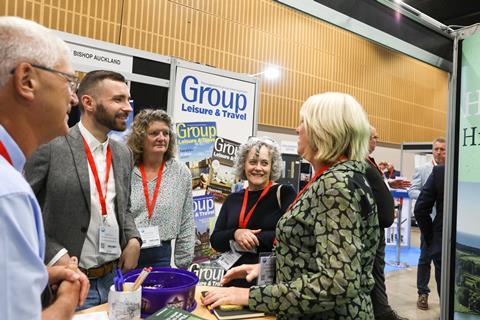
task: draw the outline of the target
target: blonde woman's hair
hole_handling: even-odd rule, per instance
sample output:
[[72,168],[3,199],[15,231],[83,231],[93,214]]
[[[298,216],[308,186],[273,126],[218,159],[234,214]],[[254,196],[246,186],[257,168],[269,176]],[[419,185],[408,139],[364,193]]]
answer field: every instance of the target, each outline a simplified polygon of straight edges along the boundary
[[328,92],[309,97],[302,106],[300,112],[300,118],[304,125],[309,143],[310,150],[306,149],[306,153],[312,153],[303,156],[324,163],[332,163],[338,160],[341,156],[345,156],[351,160],[364,160],[368,153],[368,146],[370,134],[370,126],[365,113],[361,105],[351,96],[347,94],[334,92]]

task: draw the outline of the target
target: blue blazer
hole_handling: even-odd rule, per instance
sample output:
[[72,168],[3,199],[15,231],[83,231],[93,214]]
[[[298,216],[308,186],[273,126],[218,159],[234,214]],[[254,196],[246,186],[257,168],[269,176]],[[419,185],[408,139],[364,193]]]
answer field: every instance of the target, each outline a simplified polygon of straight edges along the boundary
[[[443,220],[444,185],[445,166],[439,165],[432,168],[432,172],[422,189],[415,205],[414,212],[415,218],[427,244],[431,249],[431,255],[441,255]],[[434,206],[436,207],[437,213],[433,221],[431,215]]]

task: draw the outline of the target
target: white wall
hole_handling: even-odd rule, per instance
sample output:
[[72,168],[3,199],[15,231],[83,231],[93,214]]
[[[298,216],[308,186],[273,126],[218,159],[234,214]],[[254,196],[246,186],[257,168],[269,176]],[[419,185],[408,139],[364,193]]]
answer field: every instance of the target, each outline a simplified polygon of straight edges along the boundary
[[[396,170],[400,170],[401,153],[399,147],[397,148],[377,146],[376,150],[374,151],[372,155],[375,159],[377,163],[384,161],[388,162],[393,164]],[[407,178],[411,180],[412,176],[414,172],[415,164],[415,154],[413,153],[403,152],[403,167],[401,171],[402,176]]]

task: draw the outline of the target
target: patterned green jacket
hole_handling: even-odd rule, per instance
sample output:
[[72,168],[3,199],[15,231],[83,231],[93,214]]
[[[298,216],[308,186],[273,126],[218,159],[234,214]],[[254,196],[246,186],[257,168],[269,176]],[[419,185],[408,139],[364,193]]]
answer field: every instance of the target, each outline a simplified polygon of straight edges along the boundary
[[370,295],[374,282],[371,272],[379,236],[377,212],[371,191],[364,177],[366,163],[357,161],[345,161],[334,165],[326,171],[313,183],[309,186],[290,210],[278,222],[276,231],[277,241],[276,283],[272,285],[257,286],[251,287],[249,297],[249,308],[277,314],[280,319],[374,319]]

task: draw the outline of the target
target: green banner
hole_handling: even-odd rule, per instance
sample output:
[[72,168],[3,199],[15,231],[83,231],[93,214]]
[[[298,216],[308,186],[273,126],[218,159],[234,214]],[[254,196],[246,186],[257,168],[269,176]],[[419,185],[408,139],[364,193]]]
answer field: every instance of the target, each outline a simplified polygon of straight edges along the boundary
[[454,306],[455,314],[454,319],[480,319],[480,217],[478,201],[480,194],[480,58],[480,33],[477,33],[463,40],[461,49],[460,108],[460,116],[458,136],[459,140],[458,187],[456,247],[455,258],[455,283]]

